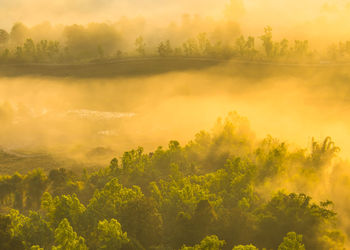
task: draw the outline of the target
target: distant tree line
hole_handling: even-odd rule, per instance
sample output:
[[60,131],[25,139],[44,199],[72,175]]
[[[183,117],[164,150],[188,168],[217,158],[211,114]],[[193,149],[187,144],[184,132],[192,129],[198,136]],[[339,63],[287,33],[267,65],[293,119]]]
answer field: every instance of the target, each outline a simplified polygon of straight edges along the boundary
[[277,186],[271,191],[268,186],[276,180],[281,180],[286,185],[292,180],[293,185],[302,187],[320,184],[322,173],[339,151],[330,138],[320,142],[313,140],[311,149],[307,151],[303,149],[290,149],[287,144],[269,136],[258,143],[254,143],[254,137],[245,120],[232,112],[227,118],[218,121],[211,133],[202,131],[196,135],[194,140],[183,146],[176,141],[170,141],[167,148],[158,147],[154,152],[146,153],[141,147],[124,153],[121,157],[112,159],[109,166],[94,172],[85,171],[81,174],[62,169],[55,169],[46,174],[40,170],[34,170],[24,175],[18,173],[0,178],[0,249],[170,249],[192,250],[207,249],[213,250],[226,249],[242,250],[267,249],[277,249],[281,250],[294,249],[344,249],[344,236],[337,226],[337,217],[331,201],[315,202],[307,194],[284,191]]
[[278,41],[273,40],[272,28],[268,25],[264,30],[263,35],[257,37],[247,36],[249,37],[240,36],[231,41],[211,41],[206,33],[200,33],[195,37],[187,39],[181,44],[173,44],[170,39],[158,42],[158,45],[149,45],[142,36],[138,36],[135,40],[133,49],[124,49],[119,33],[112,27],[106,24],[91,24],[87,27],[79,25],[65,26],[63,33],[64,38],[60,41],[52,40],[34,40],[29,37],[29,32],[23,24],[18,23],[14,25],[10,33],[0,28],[0,62],[5,63],[57,63],[88,62],[94,60],[105,60],[116,59],[124,57],[153,57],[157,56],[164,57],[204,57],[226,59],[251,60],[258,61],[291,62],[291,63],[306,62],[335,61],[348,61],[350,58],[350,42],[348,41],[337,44],[331,45],[327,51],[323,54],[313,50],[307,40],[295,40],[293,43],[285,39]]

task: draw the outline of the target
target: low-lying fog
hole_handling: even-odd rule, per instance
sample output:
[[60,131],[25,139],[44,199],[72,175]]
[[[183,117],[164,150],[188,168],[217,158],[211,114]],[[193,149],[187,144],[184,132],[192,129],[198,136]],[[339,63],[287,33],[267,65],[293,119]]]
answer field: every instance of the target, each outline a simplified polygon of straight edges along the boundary
[[[280,139],[304,147],[309,146],[312,138],[322,139],[329,135],[341,149],[341,156],[348,159],[350,154],[350,118],[347,114],[350,107],[350,100],[346,97],[348,92],[347,75],[340,72],[336,75],[321,68],[307,74],[272,74],[268,77],[253,77],[250,73],[232,76],[229,64],[224,70],[210,69],[205,72],[193,71],[162,74],[153,76],[106,79],[51,78],[39,77],[0,78],[0,145],[7,150],[47,151],[77,157],[87,157],[93,148],[102,147],[112,154],[119,156],[125,151],[142,145],[148,152],[160,145],[166,146],[169,140],[178,140],[182,143],[187,143],[199,130],[210,130],[218,117],[222,117],[235,110],[239,115],[247,117],[258,138],[262,138],[269,134]],[[102,161],[108,163],[109,157]]]

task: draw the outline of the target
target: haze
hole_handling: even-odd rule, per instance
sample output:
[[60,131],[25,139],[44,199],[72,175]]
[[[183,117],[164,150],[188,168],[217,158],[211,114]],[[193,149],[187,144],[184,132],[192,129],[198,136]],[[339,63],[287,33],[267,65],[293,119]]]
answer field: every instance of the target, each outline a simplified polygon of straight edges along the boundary
[[289,0],[181,0],[177,1],[127,0],[0,0],[0,249],[40,250],[77,249],[183,250],[198,249],[222,250],[293,249],[342,250],[350,247],[350,125],[350,0],[306,0],[302,2]]

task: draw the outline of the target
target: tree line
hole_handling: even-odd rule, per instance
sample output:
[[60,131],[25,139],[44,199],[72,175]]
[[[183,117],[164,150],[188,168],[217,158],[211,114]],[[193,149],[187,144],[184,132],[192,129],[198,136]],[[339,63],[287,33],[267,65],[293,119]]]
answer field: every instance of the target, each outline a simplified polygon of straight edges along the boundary
[[200,131],[192,141],[182,147],[178,141],[170,141],[168,147],[158,147],[154,152],[146,152],[140,147],[126,152],[119,158],[112,159],[108,167],[93,172],[84,170],[81,174],[61,168],[45,173],[38,168],[24,175],[18,173],[0,177],[0,249],[169,249],[190,250],[209,249],[213,250],[226,249],[243,250],[266,249],[344,249],[345,234],[338,227],[338,218],[331,201],[315,201],[306,193],[288,192],[283,185],[270,189],[270,184],[282,179],[284,184],[289,182],[298,187],[316,186],[321,182],[318,178],[338,153],[339,149],[329,137],[320,142],[313,140],[310,149],[291,149],[288,144],[270,136],[257,142],[245,119],[232,112],[224,119],[219,119],[211,132]]
[[307,62],[334,61],[348,61],[350,58],[350,42],[348,41],[331,45],[326,52],[321,53],[311,48],[308,40],[296,40],[292,42],[286,39],[279,41],[273,39],[272,27],[268,26],[264,29],[264,33],[258,37],[250,36],[246,37],[242,35],[231,41],[213,41],[209,39],[207,33],[201,33],[180,43],[173,43],[170,39],[159,41],[158,44],[147,42],[142,36],[138,36],[135,40],[133,48],[125,48],[119,34],[111,27],[105,24],[92,24],[88,27],[78,25],[66,26],[63,32],[64,39],[60,41],[54,40],[35,40],[29,37],[30,33],[23,24],[18,23],[14,25],[10,33],[0,28],[0,62],[5,63],[21,63],[25,62],[34,63],[58,63],[87,62],[95,60],[104,60],[134,57],[204,57],[226,59],[233,59],[259,61],[290,62],[290,63]]

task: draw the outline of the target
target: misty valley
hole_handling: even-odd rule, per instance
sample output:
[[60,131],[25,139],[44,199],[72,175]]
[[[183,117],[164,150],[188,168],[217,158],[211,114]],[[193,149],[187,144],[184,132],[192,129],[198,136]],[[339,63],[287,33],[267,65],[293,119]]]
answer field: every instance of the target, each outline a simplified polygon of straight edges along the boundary
[[[240,0],[218,1],[178,1],[178,5],[160,6],[145,0],[131,1],[52,1],[50,6],[43,0],[18,0],[17,6],[0,1],[0,14],[7,17],[0,21],[0,250],[84,250],[88,249],[127,250],[330,250],[349,249],[350,225],[350,39],[347,26],[350,3],[307,0],[303,8],[288,0],[282,5],[277,1]],[[26,14],[38,12],[34,8],[45,8],[47,12],[37,16]]]

